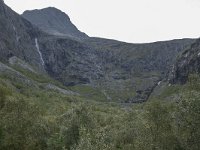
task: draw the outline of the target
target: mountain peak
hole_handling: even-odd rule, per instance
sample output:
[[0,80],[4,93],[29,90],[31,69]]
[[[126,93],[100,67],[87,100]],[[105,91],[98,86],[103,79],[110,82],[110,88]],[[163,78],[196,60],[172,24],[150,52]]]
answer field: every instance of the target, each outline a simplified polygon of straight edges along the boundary
[[54,7],[49,7],[42,9],[28,10],[23,13],[22,16],[33,24],[37,26],[42,30],[50,34],[60,36],[65,36],[77,39],[81,39],[89,37],[84,33],[78,30],[76,26],[72,23],[68,15],[60,10]]
[[55,7],[45,7],[47,8],[38,9],[28,10],[24,11],[22,15],[25,15],[29,13],[33,13],[46,12],[54,13],[63,14],[66,16],[68,16],[68,15],[57,8]]
[[[55,11],[65,13],[63,12],[59,9],[55,7],[53,7],[49,6],[51,7],[47,7],[39,10],[44,11]],[[67,15],[66,13],[65,15]]]

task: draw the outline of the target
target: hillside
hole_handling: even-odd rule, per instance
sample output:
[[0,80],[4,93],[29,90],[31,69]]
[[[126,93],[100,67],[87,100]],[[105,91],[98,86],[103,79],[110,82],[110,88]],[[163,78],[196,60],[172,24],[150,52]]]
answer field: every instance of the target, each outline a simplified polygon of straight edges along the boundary
[[[124,102],[128,103],[146,101],[154,88],[158,83],[161,80],[165,77],[171,66],[175,61],[177,55],[185,48],[193,42],[193,39],[187,39],[141,44],[132,44],[113,40],[89,37],[78,41],[76,45],[85,45],[80,47],[81,51],[69,44],[61,47],[66,51],[67,55],[63,57],[61,54],[57,53],[60,62],[59,66],[56,59],[52,60],[52,65],[48,63],[48,67],[54,66],[57,70],[48,69],[49,74],[63,83],[68,86],[73,86],[72,89],[77,90],[83,94],[83,95],[91,97],[91,92],[93,98],[99,100],[99,95],[102,101],[115,101],[124,103]],[[68,16],[55,8],[45,8],[41,10],[25,11],[22,16],[29,20],[32,23],[45,32],[54,35],[54,33],[49,32],[52,28],[58,32],[66,33],[71,32],[71,28],[72,24]],[[49,18],[55,18],[55,14],[57,15],[56,20],[52,19],[50,20],[52,26],[49,25]],[[62,64],[66,57],[69,63]],[[65,27],[61,32],[60,27]],[[52,49],[52,44],[49,49]],[[66,22],[62,20],[69,20]],[[73,54],[75,50],[76,55]],[[60,25],[61,21],[63,25]],[[44,46],[42,49],[46,49]]]
[[0,57],[1,61],[8,61],[9,58],[13,56],[17,56],[19,58],[24,60],[33,65],[37,66],[38,68],[42,68],[42,66],[40,62],[40,59],[36,50],[35,43],[35,38],[39,37],[44,32],[40,32],[37,28],[34,28],[32,24],[18,15],[18,14],[11,10],[10,8],[3,4],[3,1],[0,1],[0,35],[1,33],[0,40]]
[[[147,103],[124,106],[117,103],[107,103],[91,101],[77,93],[71,91],[51,78],[38,73],[26,63],[18,59],[10,59],[10,65],[15,64],[14,66],[10,66],[0,63],[0,149],[32,150],[36,149],[43,150],[50,149],[55,150],[65,149],[84,150],[93,149],[116,150],[125,150],[129,149],[150,150],[158,149],[163,150],[167,149],[174,150],[182,148],[194,150],[198,150],[199,144],[199,119],[199,110],[200,106],[199,99],[199,77],[191,78],[189,83],[182,87],[172,86],[165,90],[158,99],[150,99]],[[16,65],[24,66],[22,68]],[[171,99],[166,101],[166,98]]]
[[[0,0],[0,150],[199,150],[200,144],[200,83],[198,59],[199,51],[199,40],[187,39],[141,44],[133,44],[112,40],[97,38],[85,38],[77,39],[66,36],[56,35],[53,33],[41,30],[42,28],[36,26],[13,11]],[[56,29],[59,24],[56,24],[53,29]],[[177,62],[175,56],[179,56]],[[172,64],[175,64],[171,71]]]
[[180,55],[178,59],[174,65],[172,70],[171,73],[170,79],[171,83],[176,84],[184,84],[188,81],[189,77],[189,75],[194,74],[199,74],[200,72],[200,64],[199,66],[200,60],[200,39],[199,39],[195,41],[189,48],[184,51],[182,55]]

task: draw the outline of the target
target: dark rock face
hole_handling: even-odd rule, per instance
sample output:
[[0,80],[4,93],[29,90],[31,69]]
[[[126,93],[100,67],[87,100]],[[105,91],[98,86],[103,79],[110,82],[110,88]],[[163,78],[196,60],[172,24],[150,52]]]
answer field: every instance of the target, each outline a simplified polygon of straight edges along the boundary
[[15,56],[29,63],[37,68],[41,71],[45,71],[53,77],[61,81],[67,85],[73,85],[81,83],[89,83],[91,79],[98,78],[99,71],[96,71],[95,65],[96,65],[98,61],[94,52],[89,49],[86,45],[75,40],[64,37],[52,36],[45,33],[34,26],[28,21],[17,14],[8,7],[1,1],[2,3],[0,6],[0,52],[0,60],[3,61],[8,62],[9,58]]
[[98,55],[104,60],[102,60],[106,66],[112,66],[112,67],[116,66],[121,69],[132,74],[133,75],[138,73],[139,74],[146,72],[151,72],[158,71],[164,75],[168,71],[170,67],[176,59],[176,57],[186,46],[191,44],[194,40],[188,39],[176,40],[161,42],[150,43],[144,44],[132,44],[116,41],[104,39],[95,38],[92,38],[85,40],[88,46],[95,48],[96,48],[99,53]]
[[42,32],[38,32],[40,31],[38,29],[33,27],[31,23],[26,20],[22,18],[8,7],[1,0],[0,9],[0,57],[1,61],[7,61],[9,57],[16,56],[28,62],[33,65],[37,66],[39,69],[41,66],[40,62],[39,64],[38,54],[35,45],[35,38],[39,36],[41,36]]
[[100,69],[97,69],[97,65],[98,66],[100,61],[95,53],[95,52],[88,48],[85,44],[75,41],[71,39],[61,38],[57,38],[53,36],[44,36],[39,39],[40,43],[40,47],[43,54],[44,54],[44,58],[46,65],[46,70],[50,75],[56,79],[57,79],[66,85],[86,84],[92,82],[90,81],[95,80],[99,78],[101,74],[102,74]]
[[169,71],[172,65],[175,61],[178,54],[182,52],[182,50],[193,42],[193,40],[189,39],[175,40],[171,41],[159,42],[143,44],[132,44],[111,40],[96,38],[91,38],[84,41],[89,47],[94,48],[97,52],[100,59],[102,65],[101,68],[103,72],[103,79],[105,80],[100,80],[102,85],[108,87],[113,90],[117,90],[121,91],[123,89],[134,89],[136,95],[125,100],[127,102],[142,102],[148,99],[149,96],[159,81],[166,77],[167,72]]
[[[36,14],[37,18],[33,21],[29,18],[29,22],[17,14],[8,7],[4,5],[3,1],[0,1],[0,61],[4,61],[7,62],[11,57],[15,56],[19,58],[32,66],[39,69],[68,86],[73,86],[82,84],[86,84],[99,89],[103,91],[110,101],[116,99],[121,102],[141,102],[147,100],[153,89],[162,78],[164,78],[170,67],[174,62],[176,57],[186,46],[191,44],[194,41],[190,39],[177,40],[144,44],[131,44],[112,40],[96,38],[91,38],[77,30],[77,29],[70,21],[68,16],[54,8],[50,8],[42,10],[37,10],[23,13],[30,16]],[[58,35],[53,34],[54,29],[55,30],[65,35],[56,34]],[[50,18],[53,20],[52,24],[47,24]],[[34,25],[30,24],[30,20]],[[41,25],[36,23],[40,23],[41,19]],[[49,17],[43,17],[47,15]]]
[[37,26],[42,30],[50,34],[60,36],[67,36],[71,38],[80,39],[88,38],[88,36],[84,33],[79,31],[75,25],[71,23],[69,16],[63,12],[55,8],[51,7],[50,7],[48,8],[47,8],[39,10],[25,11],[22,15],[24,18],[28,20],[32,23]]
[[200,39],[198,39],[185,51],[183,53],[177,60],[177,61],[173,67],[173,68],[170,75],[169,79],[172,84],[182,84],[186,83],[190,74],[199,74],[200,72]]

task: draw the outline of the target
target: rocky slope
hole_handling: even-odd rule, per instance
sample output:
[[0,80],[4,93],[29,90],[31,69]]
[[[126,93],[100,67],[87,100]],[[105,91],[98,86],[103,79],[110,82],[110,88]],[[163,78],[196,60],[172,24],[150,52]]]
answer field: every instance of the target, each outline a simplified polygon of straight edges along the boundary
[[41,36],[42,32],[39,32],[38,28],[33,27],[31,23],[21,17],[4,4],[5,3],[1,0],[0,3],[0,53],[0,57],[1,61],[7,61],[9,57],[16,56],[28,62],[33,65],[35,65],[39,68],[42,68],[37,50],[36,49],[35,42],[35,38],[39,36]]
[[[93,53],[86,45],[75,40],[65,37],[55,36],[49,35],[42,31],[25,19],[20,16],[5,5],[3,1],[1,1],[0,14],[0,60],[7,63],[10,58],[15,56],[27,62],[38,70],[49,74],[53,77],[62,80],[67,85],[73,81],[76,83],[82,82],[81,83],[89,82],[88,77],[95,78],[97,71],[94,72],[96,58]],[[78,65],[78,69],[81,68],[83,69],[78,72],[77,70],[75,75],[70,73],[77,69]],[[65,79],[70,78],[70,82],[65,81]],[[65,70],[66,74],[63,73]]]
[[[0,11],[0,32],[2,36],[0,38],[0,61],[8,64],[10,59],[13,64],[17,58],[27,63],[37,71],[47,74],[74,90],[90,99],[107,101],[130,102],[139,102],[147,100],[152,91],[161,79],[164,78],[170,67],[174,62],[177,55],[186,47],[191,44],[194,40],[190,39],[175,40],[171,41],[142,44],[131,44],[112,40],[96,38],[91,38],[77,30],[77,29],[70,21],[69,17],[62,12],[54,8],[49,8],[41,10],[27,11],[23,16],[27,13],[29,17],[33,15],[35,19],[28,19],[28,21],[14,12],[3,3],[1,0]],[[51,30],[55,30],[66,35],[56,34]],[[53,18],[51,23],[49,25],[49,18]],[[39,24],[41,19],[42,25]]]
[[174,84],[183,84],[187,82],[190,74],[199,74],[200,72],[200,39],[196,40],[188,49],[184,51],[182,55],[180,55],[175,64],[176,65],[174,65],[169,78],[170,78],[170,82]]
[[98,68],[101,62],[95,52],[96,51],[93,51],[83,43],[70,39],[57,37],[53,36],[44,36],[40,38],[39,39],[39,44],[41,51],[43,54],[43,58],[45,62],[45,69],[47,72],[49,74],[54,78],[60,81],[65,85],[67,86],[71,86],[79,84],[87,84],[98,78],[103,75],[102,74],[101,69]]
[[[143,44],[133,44],[104,39],[94,38],[86,39],[86,43],[90,46],[96,48],[99,54],[97,55],[101,56],[104,68],[105,81],[101,81],[101,85],[104,83],[106,87],[113,89],[117,89],[117,91],[121,95],[125,94],[128,97],[125,102],[143,101],[147,99],[156,85],[164,78],[171,66],[175,61],[178,54],[182,52],[182,50],[194,40],[189,39],[175,40],[171,41],[159,42]],[[129,93],[132,92],[132,95]]]

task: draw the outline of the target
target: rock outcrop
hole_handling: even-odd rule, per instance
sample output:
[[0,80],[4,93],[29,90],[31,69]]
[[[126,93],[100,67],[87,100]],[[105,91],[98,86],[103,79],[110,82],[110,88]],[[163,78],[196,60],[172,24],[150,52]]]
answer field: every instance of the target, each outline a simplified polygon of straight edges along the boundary
[[0,60],[3,61],[8,61],[9,57],[16,56],[21,59],[24,60],[29,63],[36,66],[42,70],[42,65],[39,60],[38,53],[35,46],[35,38],[40,36],[44,33],[43,32],[38,30],[37,27],[33,27],[33,25],[28,21],[19,16],[18,14],[13,11],[8,7],[1,1],[0,8]]
[[189,75],[192,74],[199,74],[200,72],[200,39],[196,40],[189,48],[184,51],[182,55],[180,55],[172,69],[169,79],[172,84],[185,84],[188,80]]

